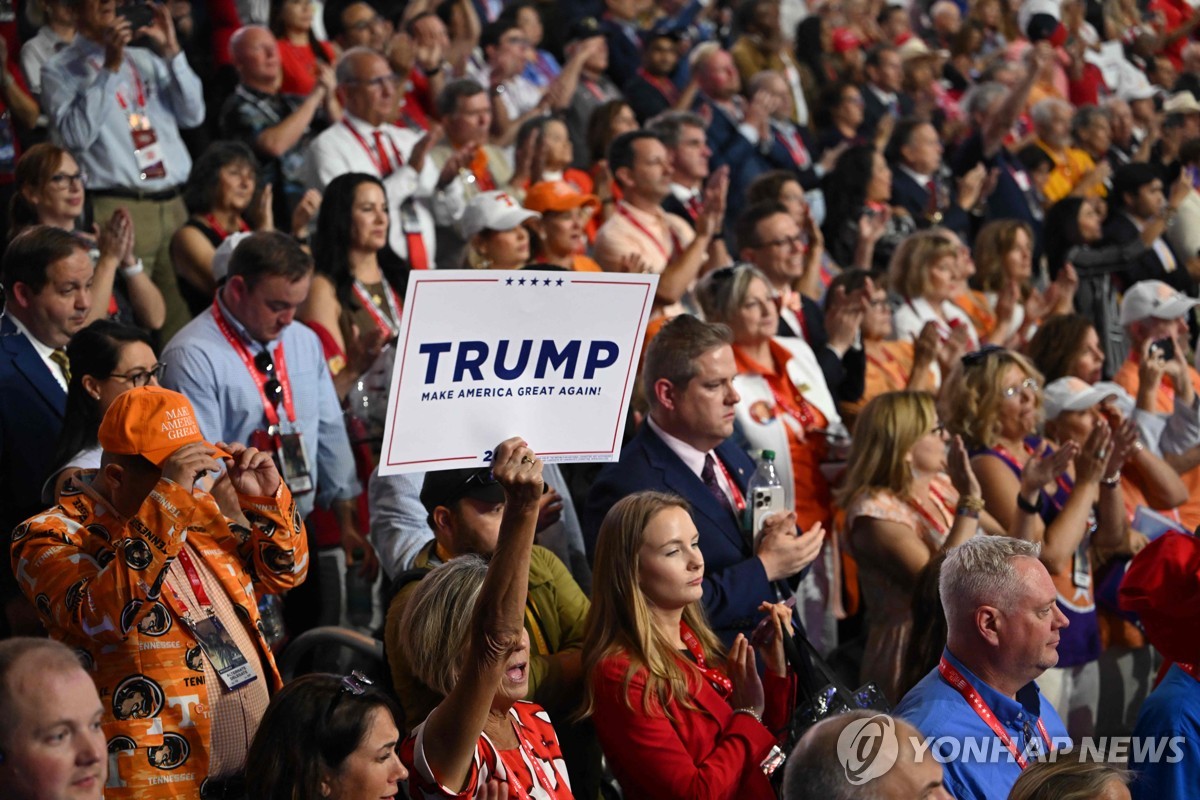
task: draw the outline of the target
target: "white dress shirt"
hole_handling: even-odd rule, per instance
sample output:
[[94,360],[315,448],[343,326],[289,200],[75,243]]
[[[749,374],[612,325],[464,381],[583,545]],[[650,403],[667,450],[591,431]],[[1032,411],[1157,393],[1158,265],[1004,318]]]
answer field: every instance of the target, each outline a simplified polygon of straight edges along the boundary
[[[376,128],[346,112],[343,122],[331,126],[311,142],[302,172],[307,187],[323,191],[334,178],[354,171],[381,177],[387,195],[390,223],[389,244],[398,255],[408,259],[408,247],[402,222],[401,206],[410,200],[418,218],[420,231],[430,266],[435,263],[436,249],[435,222],[440,225],[451,225],[461,218],[465,205],[461,179],[457,177],[441,190],[436,189],[439,171],[428,154],[419,174],[409,163],[411,153],[423,134],[385,123]],[[393,144],[404,160],[403,166],[392,165],[392,171],[386,178],[380,174],[374,136],[376,131],[382,132],[384,140]],[[392,148],[388,145],[387,160],[395,161]],[[371,147],[369,152],[348,125]]]
[[9,314],[8,316],[19,333],[29,341],[40,358],[46,365],[49,371],[65,392],[68,388],[68,381],[61,367],[49,357],[56,349],[45,344],[35,337],[28,329],[16,316]]
[[651,415],[645,419],[653,431],[684,464],[693,473],[702,480],[702,473],[707,456],[711,455],[714,460],[714,470],[718,484],[728,499],[730,508],[735,508],[734,495],[732,491],[726,469],[722,469],[718,464],[724,465],[715,450],[701,451],[681,440],[665,432],[655,421]]

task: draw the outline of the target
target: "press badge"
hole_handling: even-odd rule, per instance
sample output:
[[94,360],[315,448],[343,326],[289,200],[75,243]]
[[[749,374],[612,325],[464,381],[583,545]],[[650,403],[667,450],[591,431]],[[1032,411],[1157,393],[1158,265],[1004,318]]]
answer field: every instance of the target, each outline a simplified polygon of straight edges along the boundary
[[231,638],[227,630],[215,616],[208,616],[198,621],[189,621],[189,627],[210,663],[228,689],[232,690],[256,680],[257,676],[245,657]]
[[276,434],[277,446],[274,453],[276,462],[283,480],[294,495],[302,494],[313,490],[314,486],[304,443],[300,433]]
[[129,120],[136,162],[141,180],[166,178],[166,171],[161,151],[161,147],[155,131],[146,114],[129,114]]

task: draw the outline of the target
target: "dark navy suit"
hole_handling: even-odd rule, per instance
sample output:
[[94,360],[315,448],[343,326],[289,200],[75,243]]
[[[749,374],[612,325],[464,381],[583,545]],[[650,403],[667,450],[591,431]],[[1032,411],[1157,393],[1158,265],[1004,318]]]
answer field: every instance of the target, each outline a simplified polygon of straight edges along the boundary
[[[648,490],[670,492],[681,496],[690,504],[692,517],[699,532],[701,550],[705,558],[704,605],[711,627],[728,645],[739,631],[747,634],[761,616],[757,606],[764,600],[775,601],[776,593],[766,574],[763,564],[754,554],[751,543],[730,512],[721,506],[703,483],[646,423],[623,449],[618,462],[607,465],[600,473],[589,494],[583,519],[584,533],[589,559],[593,559],[599,527],[606,513],[617,501],[636,492]],[[755,468],[753,460],[731,440],[726,440],[714,450],[730,476],[744,493]]]
[[46,507],[41,501],[42,485],[55,465],[51,463],[64,417],[66,394],[27,338],[18,332],[11,319],[6,315],[0,317],[0,535],[4,544],[0,569],[0,597],[11,592],[11,564],[8,555],[9,535],[14,527]]
[[[933,224],[928,215],[930,208],[930,193],[928,187],[921,185],[912,177],[897,165],[893,165],[893,173],[891,205],[907,209],[920,229],[928,228]],[[950,191],[939,178],[935,178],[939,184],[939,191],[948,202],[940,205],[943,215],[940,225],[956,232],[966,241],[970,241],[970,216],[956,201],[956,192]]]

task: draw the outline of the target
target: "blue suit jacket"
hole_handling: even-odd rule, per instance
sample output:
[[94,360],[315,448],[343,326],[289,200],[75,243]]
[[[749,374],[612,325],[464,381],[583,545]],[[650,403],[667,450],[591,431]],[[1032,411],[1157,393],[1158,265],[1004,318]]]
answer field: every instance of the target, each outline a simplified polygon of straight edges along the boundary
[[[907,209],[920,229],[925,229],[933,224],[928,217],[930,197],[928,187],[919,185],[910,175],[896,165],[892,165],[893,175],[891,205]],[[943,218],[940,224],[958,233],[966,243],[970,241],[970,216],[956,201],[956,193],[951,189],[949,201],[943,208]]]
[[[708,619],[715,632],[728,644],[739,632],[749,633],[760,616],[758,605],[765,600],[775,601],[775,594],[761,561],[755,557],[750,542],[730,513],[721,506],[701,481],[648,426],[644,425],[623,449],[618,462],[607,465],[600,473],[589,494],[583,520],[584,534],[589,560],[593,559],[599,527],[607,511],[620,499],[636,492],[650,490],[673,493],[681,496],[690,504],[692,518],[699,532],[701,549],[705,558],[704,604]],[[726,440],[714,450],[733,479],[744,492],[755,468],[753,460],[731,440]]]
[[63,422],[66,394],[27,338],[19,333],[9,316],[0,318],[0,531],[6,541],[13,527],[45,508],[41,498],[42,485],[55,465],[51,463]]

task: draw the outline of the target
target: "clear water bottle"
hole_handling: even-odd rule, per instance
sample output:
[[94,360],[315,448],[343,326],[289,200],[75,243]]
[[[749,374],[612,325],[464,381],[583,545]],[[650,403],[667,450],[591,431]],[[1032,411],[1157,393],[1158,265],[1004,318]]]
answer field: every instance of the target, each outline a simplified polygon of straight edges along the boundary
[[760,461],[748,484],[747,529],[756,539],[761,532],[764,519],[772,514],[784,511],[785,499],[784,489],[775,466],[775,452],[771,450],[764,450]]
[[357,548],[352,551],[354,565],[347,565],[345,574],[346,610],[346,620],[353,627],[365,629],[371,624],[373,613],[373,582],[359,573],[359,569],[366,552],[361,548]]

